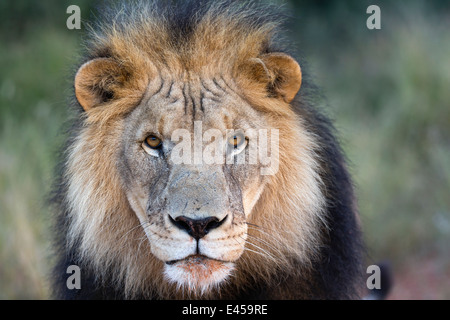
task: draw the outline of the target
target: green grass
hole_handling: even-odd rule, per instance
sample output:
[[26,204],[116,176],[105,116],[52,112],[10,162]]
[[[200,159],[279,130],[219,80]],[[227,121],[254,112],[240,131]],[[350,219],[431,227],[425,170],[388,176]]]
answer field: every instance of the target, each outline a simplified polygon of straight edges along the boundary
[[313,60],[313,65],[336,118],[346,152],[352,164],[352,170],[356,184],[363,224],[369,248],[374,259],[390,259],[398,263],[412,255],[421,256],[436,252],[449,263],[448,245],[450,239],[450,40],[448,16],[430,16],[426,18],[418,11],[404,12],[407,19],[399,23],[394,16],[384,18],[384,28],[379,31],[362,30],[351,43],[337,44],[336,55],[332,58],[322,55]]
[[[303,17],[298,22],[299,36],[297,40],[308,58],[312,71],[327,97],[329,113],[335,118],[356,184],[363,226],[372,261],[389,259],[398,264],[434,253],[444,265],[449,265],[448,245],[450,238],[450,50],[450,17],[428,12],[419,6],[406,10],[383,10],[383,30],[369,32],[365,27],[365,14],[353,16],[343,8],[337,8],[335,19],[324,23],[322,15]],[[56,152],[62,141],[61,130],[67,115],[66,100],[71,88],[69,76],[80,42],[80,33],[67,30],[61,18],[54,24],[50,23],[27,24],[20,33],[4,37],[8,30],[0,28],[0,39],[4,39],[0,50],[0,299],[30,298],[43,299],[48,297],[47,276],[49,269],[49,210],[44,201],[50,190],[56,158]]]
[[65,99],[69,86],[67,79],[77,44],[76,37],[71,37],[65,32],[43,29],[28,34],[25,41],[12,41],[6,49],[0,52],[0,68],[2,72],[0,79],[0,263],[0,299],[11,298],[47,298],[46,278],[48,271],[48,223],[49,211],[45,204],[45,200],[50,190],[55,159],[56,151],[61,141],[61,127],[66,115]]

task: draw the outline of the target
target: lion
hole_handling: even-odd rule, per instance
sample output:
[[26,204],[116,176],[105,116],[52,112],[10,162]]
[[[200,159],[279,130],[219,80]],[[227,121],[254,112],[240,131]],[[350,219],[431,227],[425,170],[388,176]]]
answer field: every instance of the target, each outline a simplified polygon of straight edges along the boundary
[[[84,56],[74,77],[73,121],[63,152],[60,171],[55,188],[55,235],[56,261],[53,273],[54,296],[61,299],[353,299],[361,297],[363,248],[359,219],[351,179],[331,122],[313,104],[313,85],[305,79],[304,72],[280,35],[282,20],[273,8],[251,2],[223,1],[185,1],[177,6],[163,1],[151,4],[136,1],[104,10],[97,24],[92,28]],[[80,288],[68,288],[67,283],[67,268],[74,265],[80,267]]]

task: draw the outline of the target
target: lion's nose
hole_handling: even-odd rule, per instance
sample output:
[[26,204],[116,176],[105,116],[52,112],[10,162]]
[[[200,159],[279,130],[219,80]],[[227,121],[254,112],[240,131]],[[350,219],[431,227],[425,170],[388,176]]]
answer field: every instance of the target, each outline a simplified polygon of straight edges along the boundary
[[211,230],[219,227],[226,220],[227,216],[221,220],[216,217],[209,217],[201,219],[192,219],[185,216],[180,216],[173,219],[170,215],[169,217],[171,222],[177,227],[182,230],[187,231],[189,235],[198,240],[202,238]]

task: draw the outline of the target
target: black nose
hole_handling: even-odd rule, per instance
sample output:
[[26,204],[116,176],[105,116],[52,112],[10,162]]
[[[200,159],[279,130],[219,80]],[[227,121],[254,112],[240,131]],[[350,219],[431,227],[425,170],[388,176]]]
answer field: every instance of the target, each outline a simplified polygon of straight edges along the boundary
[[187,231],[189,235],[198,240],[202,238],[211,230],[217,228],[222,225],[227,217],[227,215],[224,219],[220,220],[216,217],[209,217],[201,219],[192,219],[185,216],[180,216],[174,219],[170,215],[169,217],[171,222],[180,229]]

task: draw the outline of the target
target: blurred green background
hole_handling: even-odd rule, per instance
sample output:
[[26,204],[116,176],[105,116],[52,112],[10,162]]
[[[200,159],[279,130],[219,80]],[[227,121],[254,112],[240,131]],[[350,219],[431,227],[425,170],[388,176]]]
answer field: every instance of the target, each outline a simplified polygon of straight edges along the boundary
[[[394,273],[394,286],[389,299],[450,299],[450,4],[446,1],[366,1],[292,0],[281,2],[291,17],[288,35],[302,54],[307,58],[309,71],[324,94],[323,107],[335,121],[344,148],[350,161],[357,192],[366,242],[369,248],[368,264],[386,260],[391,262]],[[63,125],[68,116],[66,101],[71,92],[71,76],[85,30],[68,30],[66,8],[73,3],[80,6],[83,20],[92,20],[94,4],[90,1],[70,0],[31,1],[27,0],[1,0],[0,5],[0,299],[46,299],[50,296],[47,281],[50,262],[49,249],[49,209],[45,203],[52,181],[57,152],[63,140]],[[371,3],[381,7],[382,30],[368,30],[366,9]]]

